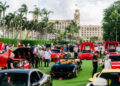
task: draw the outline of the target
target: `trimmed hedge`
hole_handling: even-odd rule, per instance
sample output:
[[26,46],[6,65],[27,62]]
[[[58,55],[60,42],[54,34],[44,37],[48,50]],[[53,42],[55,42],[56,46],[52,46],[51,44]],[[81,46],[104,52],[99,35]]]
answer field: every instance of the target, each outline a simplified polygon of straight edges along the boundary
[[[15,39],[17,40],[6,38],[0,38],[0,42],[7,43],[8,44],[14,44],[15,47],[17,47],[18,41],[21,41],[21,44],[23,44],[27,45],[29,43],[31,45],[36,45],[40,44],[40,45],[53,43],[54,44],[59,43],[64,44],[73,43],[69,41],[59,41],[47,40],[48,41],[42,40],[25,40]],[[13,42],[14,42],[15,43],[13,43]]]

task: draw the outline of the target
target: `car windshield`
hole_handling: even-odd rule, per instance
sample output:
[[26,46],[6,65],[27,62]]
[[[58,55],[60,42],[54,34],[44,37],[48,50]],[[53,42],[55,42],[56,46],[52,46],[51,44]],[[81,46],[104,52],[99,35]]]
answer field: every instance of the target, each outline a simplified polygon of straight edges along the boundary
[[112,72],[114,73],[102,73],[100,77],[106,79],[108,83],[108,86],[120,86],[120,73],[116,72]]
[[51,50],[52,53],[60,53],[60,50]]
[[21,73],[0,73],[0,86],[27,86],[28,76],[27,74]]
[[116,52],[116,50],[114,49],[108,49],[107,52]]
[[111,60],[112,61],[120,61],[120,56],[109,56],[109,57]]
[[91,50],[82,50],[81,53],[91,53]]

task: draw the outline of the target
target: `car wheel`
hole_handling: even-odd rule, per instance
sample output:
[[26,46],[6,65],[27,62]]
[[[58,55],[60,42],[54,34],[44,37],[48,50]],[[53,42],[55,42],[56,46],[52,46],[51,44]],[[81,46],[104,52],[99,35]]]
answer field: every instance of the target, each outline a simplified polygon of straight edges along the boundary
[[78,75],[78,71],[76,70],[74,74],[75,77],[79,76]]

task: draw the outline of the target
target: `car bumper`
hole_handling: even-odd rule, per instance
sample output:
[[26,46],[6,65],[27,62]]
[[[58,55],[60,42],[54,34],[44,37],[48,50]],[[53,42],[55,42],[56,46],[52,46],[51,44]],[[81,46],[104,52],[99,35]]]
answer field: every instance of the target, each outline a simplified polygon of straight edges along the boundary
[[74,75],[74,73],[72,72],[51,72],[52,77],[73,77]]
[[92,57],[79,57],[79,59],[84,60],[90,60],[94,58]]

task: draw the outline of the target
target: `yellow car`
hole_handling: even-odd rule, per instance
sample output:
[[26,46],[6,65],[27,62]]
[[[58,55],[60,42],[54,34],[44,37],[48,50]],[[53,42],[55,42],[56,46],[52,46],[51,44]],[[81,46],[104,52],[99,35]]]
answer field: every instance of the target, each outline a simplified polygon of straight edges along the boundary
[[90,78],[89,81],[92,82],[94,82],[92,81],[96,78],[103,78],[107,80],[108,86],[120,86],[120,69],[106,69],[108,70],[105,69],[103,70],[101,70],[103,71],[95,74],[94,74],[93,78]]

